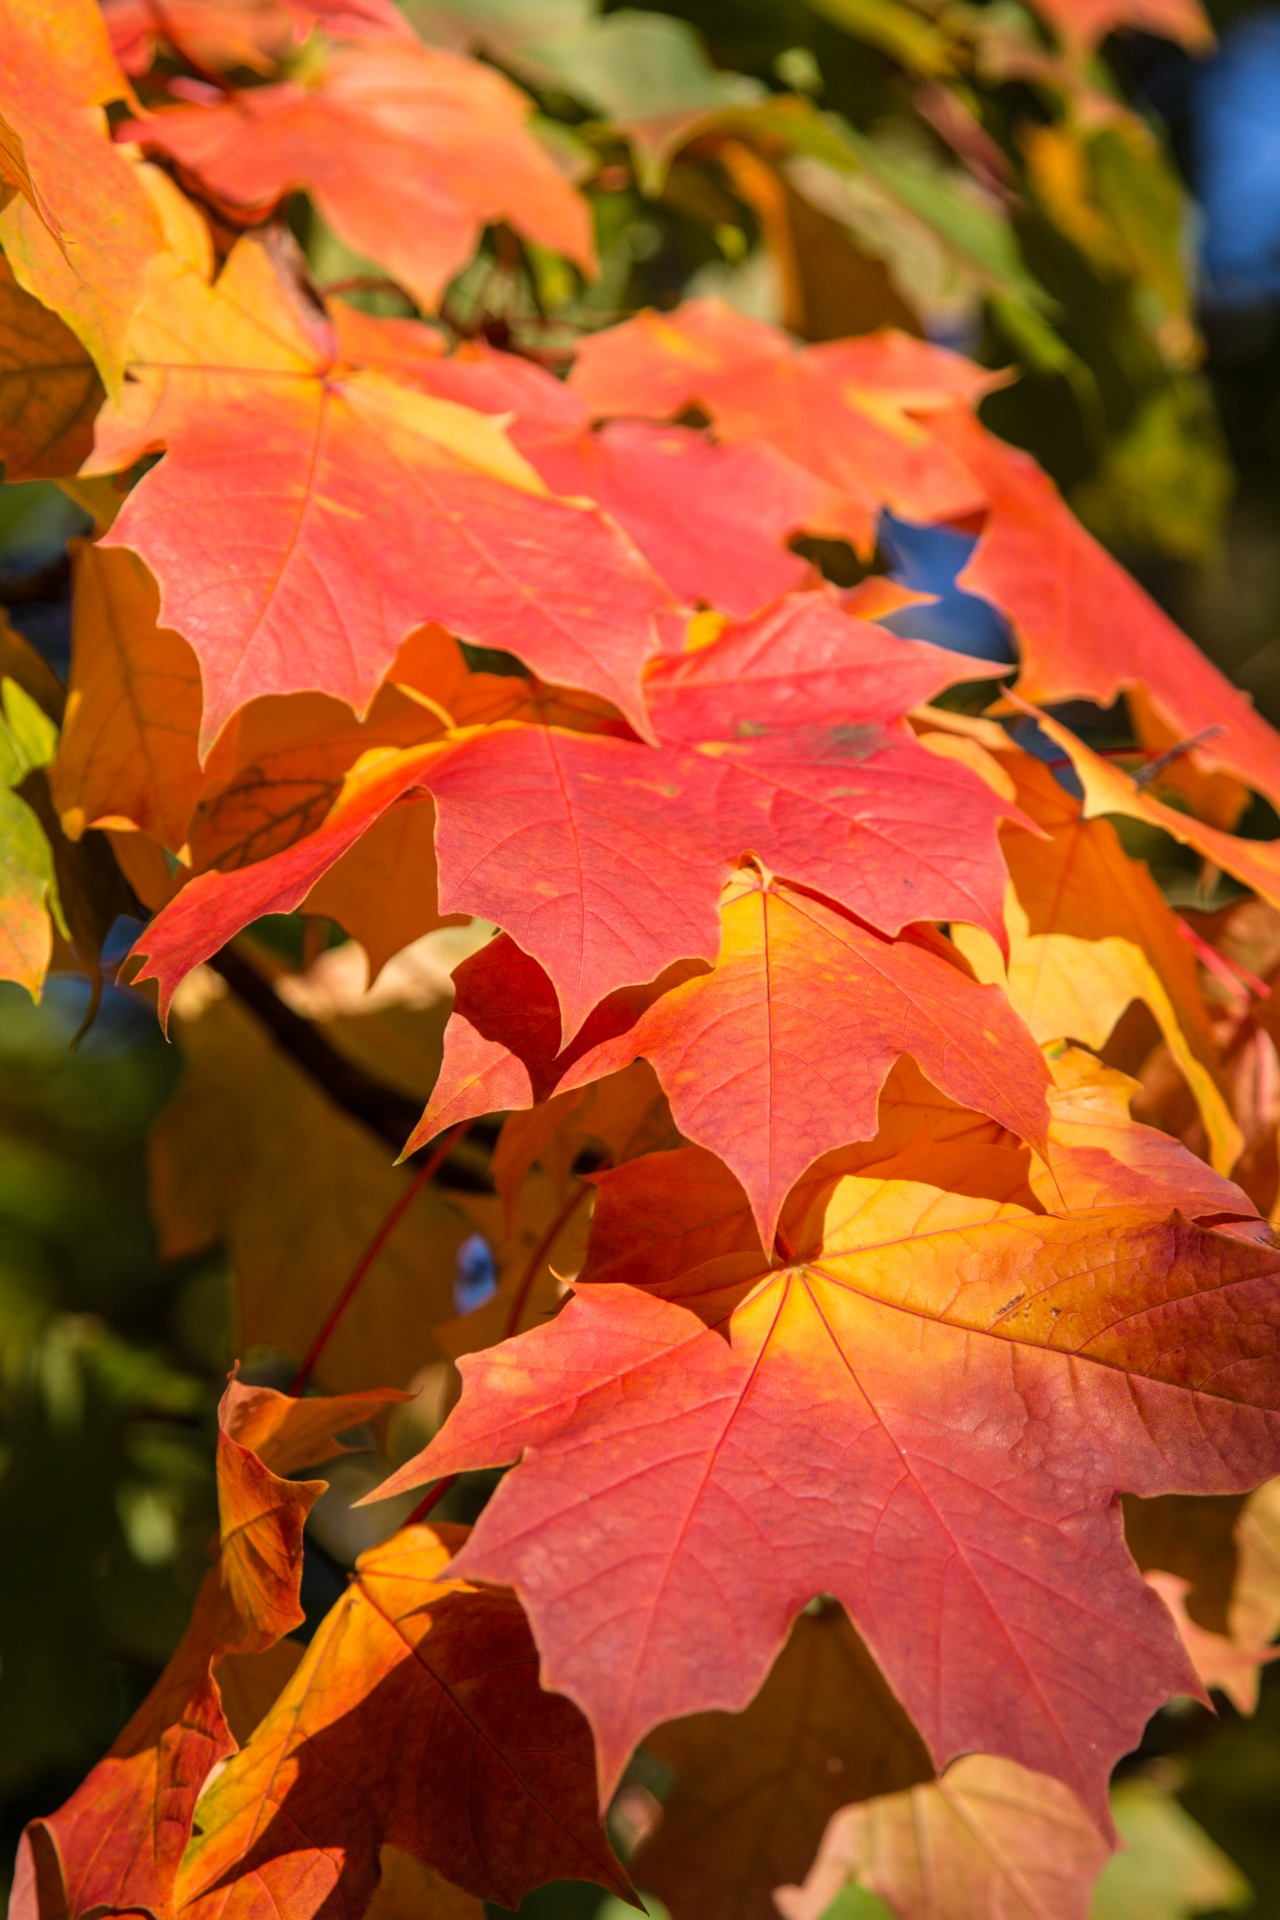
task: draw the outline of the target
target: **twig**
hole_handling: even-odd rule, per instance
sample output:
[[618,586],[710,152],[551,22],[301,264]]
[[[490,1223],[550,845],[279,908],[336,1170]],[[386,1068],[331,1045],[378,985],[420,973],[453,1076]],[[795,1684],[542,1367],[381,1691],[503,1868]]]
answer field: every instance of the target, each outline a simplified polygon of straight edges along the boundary
[[[280,999],[272,985],[241,949],[231,944],[206,963],[219,973],[239,998],[269,1030],[278,1044],[335,1104],[399,1152],[421,1116],[420,1103],[374,1077],[343,1055],[312,1022],[297,1013]],[[460,1192],[492,1192],[492,1186],[486,1174],[466,1161],[452,1156],[439,1169],[440,1183]]]
[[420,1118],[420,1107],[412,1098],[377,1080],[342,1055],[313,1024],[282,1002],[271,983],[240,950],[229,945],[207,962],[272,1033],[279,1044],[324,1089],[337,1104],[399,1150]]
[[[1107,760],[1146,759],[1146,764],[1134,770],[1130,776],[1138,787],[1146,786],[1169,767],[1201,745],[1223,734],[1227,730],[1223,724],[1213,724],[1201,730],[1194,735],[1147,759],[1149,750],[1137,747],[1094,749],[1095,757]],[[1069,754],[1059,754],[1042,763],[1051,770],[1073,764]]]
[[418,1523],[429,1514],[460,1477],[457,1472],[439,1479],[401,1524],[405,1527]]
[[349,292],[378,292],[393,293],[403,299],[411,306],[415,304],[412,297],[400,283],[385,275],[365,274],[355,274],[324,283],[316,289],[322,299]]
[[1155,757],[1133,775],[1135,786],[1145,786],[1155,779],[1171,765],[1201,745],[1224,734],[1227,730],[1224,724],[1216,723],[1204,728],[1192,736],[1175,744]]
[[445,1133],[430,1156],[418,1170],[413,1179],[399,1194],[361,1255],[306,1353],[288,1390],[295,1398],[303,1392],[326,1345],[397,1225],[414,1200],[440,1169],[454,1144],[466,1130],[467,1122],[461,1122]]
[[585,1183],[580,1185],[545,1232],[529,1259],[516,1292],[502,1337],[509,1338],[518,1330],[519,1323],[528,1295],[541,1264],[546,1259],[559,1236],[589,1190]]
[[1238,995],[1240,987],[1247,989],[1247,995],[1259,999],[1271,998],[1272,988],[1236,959],[1212,946],[1180,914],[1177,918],[1178,932],[1193,948],[1203,965],[1224,987]]

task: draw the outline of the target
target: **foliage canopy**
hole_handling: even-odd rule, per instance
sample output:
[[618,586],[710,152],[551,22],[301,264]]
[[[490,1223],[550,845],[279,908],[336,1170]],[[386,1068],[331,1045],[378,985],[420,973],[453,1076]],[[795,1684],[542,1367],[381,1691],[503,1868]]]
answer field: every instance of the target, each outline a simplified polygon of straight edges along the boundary
[[[466,1917],[559,1880],[654,1889],[676,1917],[1081,1915],[1117,1900],[1110,1775],[1167,1700],[1220,1688],[1247,1710],[1280,1616],[1280,1250],[1275,1237],[1280,738],[1103,543],[1201,551],[1229,486],[1186,280],[1178,175],[1098,51],[1116,28],[1208,46],[1196,0],[845,0],[735,9],[708,50],[690,18],[568,1],[0,0],[0,446],[7,484],[55,483],[83,517],[70,549],[73,638],[67,687],[14,628],[2,631],[0,972],[38,1000],[49,972],[87,976],[93,1017],[123,915],[137,933],[121,976],[180,1042],[186,1069],[148,1144],[152,1213],[166,1259],[231,1250],[240,1357],[216,1414],[217,1536],[185,1630],[154,1687],[83,1784],[21,1840],[15,1920]],[[1187,1862],[1183,1894],[1232,1904],[1240,1879],[1147,1779],[1116,1788],[1115,1821]],[[304,1603],[305,1548],[325,1540],[352,1575],[320,1622]],[[913,538],[957,559],[942,595],[913,588],[889,562]],[[127,1391],[182,1412],[184,1387],[158,1368]]]

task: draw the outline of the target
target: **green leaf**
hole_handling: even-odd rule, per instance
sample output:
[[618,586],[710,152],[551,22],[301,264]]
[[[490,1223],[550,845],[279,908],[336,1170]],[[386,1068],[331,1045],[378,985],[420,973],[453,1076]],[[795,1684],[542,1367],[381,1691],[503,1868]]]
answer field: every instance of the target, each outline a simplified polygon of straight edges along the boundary
[[879,48],[916,72],[937,76],[951,70],[952,62],[948,38],[939,28],[896,0],[811,0],[815,11],[856,37]]
[[869,1891],[854,1884],[847,1884],[836,1896],[822,1914],[819,1920],[894,1920],[891,1911],[879,1898]]
[[1099,472],[1071,494],[1072,506],[1098,536],[1111,545],[1140,544],[1189,562],[1206,562],[1215,550],[1236,480],[1212,401],[1202,382],[1193,375],[1157,389],[1142,403],[1126,432],[1110,446]]
[[[57,897],[52,850],[36,815],[21,797],[6,787],[0,790],[0,979],[16,980],[38,1001],[52,954],[51,910],[55,910]],[[11,738],[5,737],[6,750],[12,750]],[[13,683],[5,682],[6,695]]]
[[856,159],[903,207],[923,221],[976,270],[989,293],[999,293],[1043,312],[1053,306],[1047,294],[1024,264],[1008,219],[995,205],[969,190],[953,170],[940,166],[923,148],[918,152],[871,139],[849,128],[845,135]]
[[1126,1848],[1111,1858],[1096,1885],[1089,1920],[1183,1920],[1211,1910],[1240,1908],[1252,1902],[1252,1891],[1237,1868],[1169,1794],[1150,1780],[1134,1779],[1121,1782],[1112,1791],[1112,1811]]
[[532,43],[520,49],[524,64],[540,68],[556,84],[613,123],[628,136],[636,152],[643,185],[651,193],[660,189],[668,158],[705,118],[727,108],[751,106],[765,94],[761,83],[742,75],[720,71],[710,62],[699,34],[686,21],[666,15],[622,9],[541,43]]
[[0,696],[3,706],[3,732],[0,736],[0,777],[8,787],[16,786],[34,768],[48,764],[57,748],[58,728],[31,696],[13,679],[7,676],[0,683]]

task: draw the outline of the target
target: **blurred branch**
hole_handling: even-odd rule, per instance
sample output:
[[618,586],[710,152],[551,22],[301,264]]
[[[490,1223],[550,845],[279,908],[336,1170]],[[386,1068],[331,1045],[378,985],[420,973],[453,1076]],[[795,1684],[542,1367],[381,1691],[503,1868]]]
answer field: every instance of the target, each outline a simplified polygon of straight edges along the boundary
[[[345,1056],[324,1035],[315,1024],[282,1002],[270,981],[240,949],[229,945],[208,962],[249,1010],[266,1026],[279,1046],[335,1104],[399,1152],[421,1115],[418,1101],[373,1076]],[[490,1191],[491,1183],[472,1158],[450,1154],[435,1175],[441,1185],[465,1191]]]

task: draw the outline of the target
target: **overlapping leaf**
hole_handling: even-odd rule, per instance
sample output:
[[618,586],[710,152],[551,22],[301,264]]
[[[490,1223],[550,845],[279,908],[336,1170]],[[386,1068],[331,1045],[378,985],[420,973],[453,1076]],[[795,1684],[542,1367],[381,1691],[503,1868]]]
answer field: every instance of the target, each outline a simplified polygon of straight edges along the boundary
[[[308,818],[292,816],[288,761],[274,766],[268,837],[248,843],[231,865],[264,853],[238,875],[195,879],[139,942],[167,997],[182,974],[260,912],[289,910],[383,812],[418,786],[431,791],[440,817],[436,836],[442,913],[473,913],[501,924],[554,979],[569,1037],[610,991],[652,978],[683,957],[713,958],[718,944],[716,905],[722,883],[744,854],[755,853],[791,878],[819,889],[887,933],[928,918],[970,919],[1001,938],[1003,872],[994,832],[999,817],[1018,814],[966,767],[919,746],[898,716],[927,695],[973,671],[969,661],[921,643],[902,642],[841,612],[825,593],[793,596],[697,652],[660,659],[645,684],[660,748],[624,736],[616,721],[590,733],[544,723],[535,703],[525,719],[476,727],[357,766],[330,802],[356,741],[407,737],[348,729],[322,748],[298,743],[296,762],[319,830],[293,840]],[[490,703],[493,681],[476,675],[474,689],[437,687],[464,718]],[[259,795],[241,778],[251,800],[249,821],[260,824]],[[418,738],[433,727],[423,712]]]
[[1174,840],[1192,847],[1274,905],[1280,903],[1280,840],[1250,840],[1207,825],[1158,800],[1123,771],[1094,753],[1087,744],[1049,717],[1040,714],[1038,723],[1071,762],[1083,788],[1082,811],[1086,819],[1111,813],[1160,828]]
[[198,665],[186,642],[157,624],[157,596],[154,581],[133,553],[80,543],[74,558],[73,664],[66,721],[49,781],[66,832],[77,839],[87,826],[112,826],[145,831],[176,852],[182,846],[203,777],[196,753],[201,694]]
[[917,521],[962,516],[986,504],[982,485],[917,416],[963,401],[971,403],[1001,380],[955,355],[890,330],[855,339],[796,349],[779,330],[738,315],[715,299],[691,300],[672,314],[647,313],[583,341],[569,384],[593,414],[666,418],[696,404],[707,411],[723,441],[763,442],[821,481],[828,497],[808,530],[849,540],[863,550],[873,547],[878,512],[885,505]]
[[93,448],[93,421],[103,398],[103,388],[91,358],[62,320],[18,285],[6,261],[0,256],[0,453],[6,482],[55,477],[73,473]]
[[[1267,1471],[1276,1451],[1275,1249],[1252,1234],[1183,1216],[1159,1182],[1145,1203],[1123,1175],[1114,1199],[1089,1163],[1087,1190],[1056,1198],[1073,1170],[1070,1148],[1051,1148],[1049,1170],[1028,1189],[1026,1152],[981,1145],[944,1150],[924,1139],[886,1163],[809,1187],[783,1225],[789,1264],[775,1269],[737,1253],[652,1286],[586,1286],[552,1325],[463,1364],[467,1390],[444,1433],[389,1489],[462,1467],[525,1457],[485,1511],[463,1571],[516,1585],[531,1615],[548,1682],[580,1701],[595,1727],[605,1790],[646,1728],[690,1705],[740,1707],[752,1696],[795,1614],[817,1590],[840,1596],[941,1763],[968,1749],[1000,1753],[1069,1783],[1102,1818],[1105,1774],[1164,1694],[1193,1684],[1166,1610],[1140,1582],[1124,1549],[1113,1493],[1243,1489]],[[568,1579],[577,1596],[570,1623],[557,1598]]]
[[887,934],[930,918],[972,920],[1002,937],[997,900],[1003,877],[992,831],[998,814],[1012,811],[965,767],[929,754],[913,740],[899,717],[933,690],[973,673],[972,663],[921,643],[903,643],[838,611],[825,593],[795,595],[701,649],[657,660],[645,686],[660,751],[614,737],[512,725],[467,739],[423,774],[439,808],[441,908],[492,918],[543,965],[557,986],[569,1038],[596,1004],[617,987],[650,979],[679,958],[715,956],[715,907],[721,883],[745,853],[801,884],[815,887]]
[[[96,467],[113,472],[149,450],[166,447],[166,458],[136,486],[106,540],[139,552],[160,585],[160,620],[185,636],[200,660],[205,691],[204,740],[209,745],[237,708],[256,696],[315,688],[335,695],[362,712],[409,630],[437,617],[462,637],[514,650],[546,677],[601,693],[646,729],[639,689],[640,665],[654,647],[653,618],[671,599],[634,547],[594,510],[552,499],[494,421],[405,387],[380,371],[343,367],[328,326],[303,307],[258,240],[245,239],[211,288],[191,259],[165,255],[130,340],[136,375],[118,415],[100,422]],[[378,595],[363,591],[371,540],[380,554]]]
[[932,1920],[943,1913],[951,1920],[985,1920],[998,1913],[1002,1920],[1087,1920],[1093,1885],[1105,1864],[1108,1848],[1076,1799],[1059,1782],[1000,1758],[973,1754],[954,1763],[939,1781],[849,1807],[833,1821],[805,1886],[778,1889],[777,1902],[785,1920],[817,1920],[850,1882],[881,1896],[899,1920]]
[[646,1057],[655,1069],[681,1133],[718,1154],[747,1189],[766,1245],[791,1186],[811,1163],[833,1147],[875,1135],[879,1093],[895,1060],[909,1052],[931,1080],[962,1105],[981,1109],[1022,1138],[1044,1139],[1046,1072],[1037,1048],[998,992],[980,988],[946,957],[945,945],[886,940],[821,902],[747,870],[726,889],[717,966],[606,1000],[562,1054],[546,978],[508,943],[497,942],[459,969],[459,997],[447,1036],[445,1064],[414,1144],[457,1120],[498,1107],[524,1106],[552,1092],[574,1088]]
[[975,475],[990,504],[978,546],[959,578],[964,589],[989,600],[1009,617],[1018,637],[1022,666],[1018,687],[1025,699],[1049,703],[1084,697],[1106,707],[1130,687],[1140,687],[1182,741],[1215,724],[1224,732],[1196,749],[1199,765],[1226,770],[1270,797],[1280,798],[1277,734],[1128,574],[1075,519],[1046,475],[1029,456],[1002,443],[958,408],[932,422],[933,428]]
[[526,125],[530,105],[512,84],[488,66],[406,38],[340,48],[307,84],[292,80],[242,93],[232,102],[171,109],[131,129],[131,136],[177,159],[220,199],[265,212],[291,188],[305,188],[336,233],[359,254],[377,260],[427,308],[435,307],[446,284],[471,258],[482,226],[504,219],[543,247],[569,256],[588,272],[595,262],[587,206]]
[[1198,982],[1193,952],[1146,868],[1126,856],[1111,822],[1084,817],[1080,805],[1041,763],[1026,755],[1000,757],[1014,779],[1019,805],[1049,837],[1045,841],[1010,832],[1003,842],[1013,887],[1006,911],[1010,948],[1007,971],[977,936],[958,928],[957,942],[972,958],[981,978],[1006,982],[1012,1002],[1038,1041],[1074,1039],[1100,1052],[1125,1009],[1136,999],[1147,1003],[1196,1098],[1211,1142],[1214,1164],[1225,1172],[1234,1165],[1244,1141],[1227,1102],[1226,1078]]
[[658,1894],[677,1920],[773,1920],[775,1889],[808,1871],[829,1818],[849,1801],[907,1788],[933,1775],[922,1744],[840,1607],[821,1601],[801,1615],[758,1696],[742,1715],[708,1714],[673,1723],[649,1736],[645,1746],[676,1773],[655,1834],[645,1844],[634,1865],[643,1885]]
[[210,870],[193,879],[140,937],[136,951],[146,955],[146,963],[135,978],[159,980],[161,1012],[166,1015],[176,987],[195,965],[215,952],[252,920],[265,914],[294,912],[308,896],[312,887],[401,796],[420,784],[424,765],[437,748],[430,745],[419,749],[384,750],[367,769],[358,767],[343,785],[321,828],[272,857],[228,874]]
[[398,1395],[374,1390],[326,1400],[299,1401],[232,1381],[220,1405],[218,1450],[220,1554],[203,1582],[190,1623],[164,1674],[101,1762],[59,1812],[27,1828],[19,1867],[15,1914],[25,1920],[73,1919],[106,1908],[138,1907],[159,1916],[173,1913],[175,1883],[199,1795],[211,1768],[236,1748],[221,1707],[216,1665],[228,1656],[264,1653],[305,1619],[299,1599],[303,1522],[326,1483],[290,1480],[284,1475],[343,1450],[335,1438]]
[[[189,1633],[156,1695],[68,1808],[29,1832],[16,1910],[46,1920],[128,1907],[168,1920],[196,1796],[215,1764],[175,1903],[200,1915],[476,1918],[478,1895],[512,1906],[540,1878],[579,1873],[625,1891],[596,1822],[587,1713],[605,1793],[645,1734],[680,1776],[646,1860],[677,1916],[765,1915],[840,1801],[901,1787],[842,1814],[791,1919],[824,1910],[838,1881],[872,1887],[898,1911],[1078,1913],[1100,1856],[1106,1771],[1168,1693],[1229,1680],[1242,1700],[1278,1616],[1273,1489],[1235,1503],[1280,1466],[1277,1248],[1228,1171],[1240,1145],[1218,1042],[1248,1018],[1208,1013],[1190,942],[1101,814],[1130,814],[1280,901],[1278,847],[1232,835],[1250,790],[1280,795],[1275,738],[1071,517],[1039,468],[982,429],[973,409],[1002,377],[899,332],[806,346],[711,299],[643,315],[586,339],[567,383],[550,376],[561,336],[514,318],[516,354],[458,341],[465,290],[438,329],[323,304],[279,236],[291,192],[429,307],[496,220],[530,243],[518,271],[502,234],[476,331],[504,338],[488,295],[592,260],[586,207],[496,70],[422,46],[387,0],[107,8],[131,70],[249,66],[269,83],[212,97],[206,83],[127,129],[196,180],[209,215],[106,135],[102,105],[128,95],[95,13],[12,0],[0,84],[0,227],[14,278],[0,293],[0,446],[10,470],[66,478],[99,398],[91,354],[112,393],[78,497],[108,535],[77,554],[74,684],[47,797],[55,699],[2,795],[34,838],[11,846],[10,969],[40,984],[70,837],[103,826],[157,918],[138,943],[162,995],[261,913],[323,914],[360,939],[374,969],[448,914],[503,928],[460,969],[441,1076],[411,1146],[477,1114],[506,1113],[490,1196],[417,1198],[322,1360],[331,1385],[462,1361],[465,1396],[435,1442],[388,1485],[513,1464],[455,1569],[451,1541],[414,1528],[370,1556],[305,1656],[276,1640],[296,1624],[300,1527],[314,1488],[287,1481],[355,1410],[230,1392],[221,1441],[225,1540]],[[154,1200],[166,1255],[228,1247],[238,1280],[239,1338],[299,1354],[410,1176],[296,1074],[252,1021],[199,977],[182,1016],[189,1076],[153,1139]],[[1085,790],[1077,804],[993,724],[920,710],[976,665],[866,624],[905,599],[878,579],[837,597],[792,549],[800,532],[873,550],[882,511],[980,530],[963,582],[1010,617],[1029,699],[1127,697],[1156,782],[1138,784],[1046,719]],[[1145,999],[1202,1110],[1217,1171],[1127,1117],[1131,1083],[1094,1060],[1131,999]],[[1043,4],[1065,48],[1009,67],[1082,107],[1085,57],[1114,23],[1199,32],[1183,0]],[[768,143],[823,124],[782,101],[715,130],[715,165],[766,228],[793,186]],[[339,1014],[331,1046],[421,1098],[437,1062],[448,986],[440,964],[397,1041]],[[703,65],[679,111],[630,111],[644,74],[586,87],[654,159],[735,86]],[[477,1313],[455,1311],[458,1241],[477,1227],[493,1249],[498,1291]],[[685,34],[612,15],[578,49],[692,47]],[[1211,1561],[1174,1493],[1207,1498],[1236,1586]],[[518,656],[531,678],[472,673],[452,636]],[[321,966],[278,983],[291,1006],[330,1019]],[[982,55],[1009,56],[1017,30],[995,25]],[[229,236],[274,211],[274,236]]]
[[539,1688],[536,1653],[521,1609],[511,1594],[470,1588],[449,1574],[460,1531],[410,1527],[361,1559],[350,1587],[318,1632],[295,1674],[242,1753],[230,1762],[201,1802],[198,1836],[182,1867],[178,1911],[192,1917],[335,1913],[360,1920],[376,1887],[379,1846],[391,1844],[468,1891],[512,1908],[530,1888],[556,1878],[587,1878],[626,1893],[628,1883],[609,1848],[596,1814],[590,1735],[575,1707]]
[[147,263],[160,246],[160,229],[148,194],[128,158],[110,143],[103,107],[129,95],[128,85],[114,61],[100,13],[91,0],[5,0],[0,61],[0,105],[5,177],[19,188],[0,210],[0,240],[17,284],[63,319],[91,356],[108,388],[118,392],[123,370],[127,329],[142,296]]
[[592,498],[621,525],[681,600],[702,601],[741,618],[802,583],[807,564],[786,546],[790,537],[812,524],[820,525],[827,491],[817,479],[760,441],[723,445],[690,428],[631,420],[611,421],[592,433],[588,408],[574,392],[527,361],[472,346],[422,367],[418,377],[427,390],[488,412],[514,414],[510,436],[555,493]]

